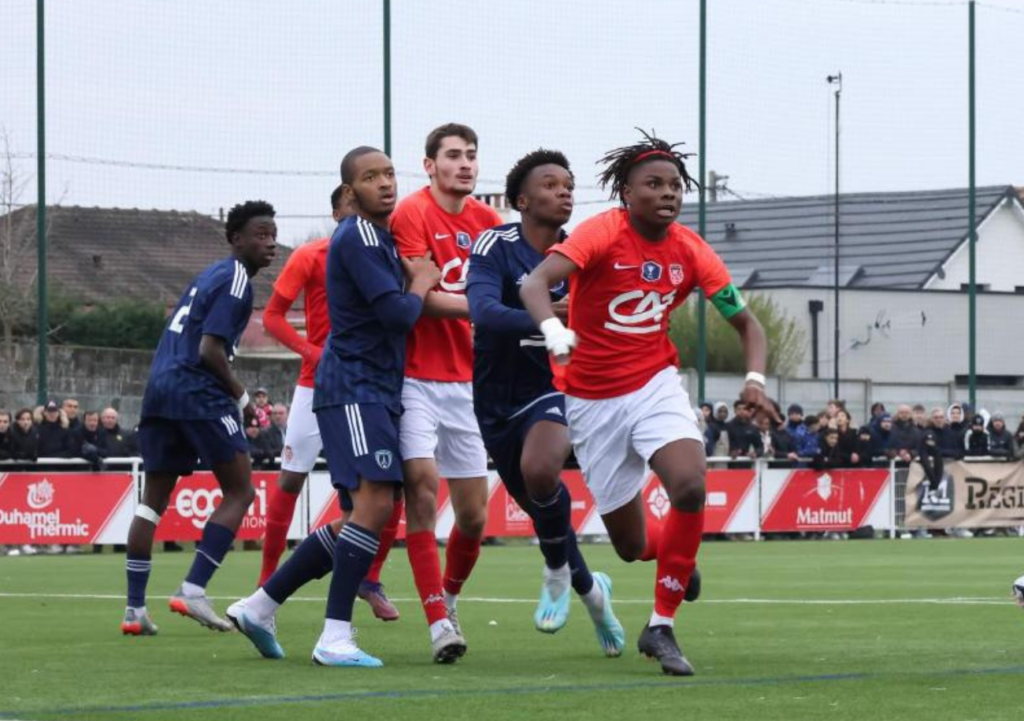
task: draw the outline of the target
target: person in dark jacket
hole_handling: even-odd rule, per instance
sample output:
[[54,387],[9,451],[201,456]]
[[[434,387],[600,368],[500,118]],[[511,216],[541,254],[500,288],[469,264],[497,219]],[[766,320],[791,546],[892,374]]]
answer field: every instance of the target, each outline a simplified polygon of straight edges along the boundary
[[726,424],[729,443],[729,455],[734,459],[743,456],[756,459],[759,440],[758,431],[751,421],[751,410],[747,403],[738,399],[734,404],[734,418]]
[[857,432],[851,425],[851,417],[848,411],[841,409],[836,414],[834,418],[836,430],[839,432],[839,445],[841,453],[846,457],[850,459],[850,464],[854,466],[859,465],[860,461],[860,456],[857,451],[858,449],[858,437]]
[[814,456],[812,464],[816,470],[846,468],[850,466],[850,459],[842,451],[839,444],[839,431],[835,428],[827,428],[822,436],[818,452]]
[[111,407],[103,410],[100,416],[101,427],[98,447],[100,455],[105,458],[118,458],[134,456],[138,454],[138,449],[134,433],[122,429],[119,424],[119,415],[116,409]]
[[871,454],[873,458],[879,458],[883,457],[890,459],[895,456],[895,452],[892,447],[892,431],[893,421],[891,416],[886,413],[879,418],[877,428],[873,429],[872,436]]
[[965,438],[965,454],[968,456],[989,456],[989,437],[988,433],[985,429],[985,420],[983,416],[979,414],[972,418],[970,429]]
[[930,412],[930,423],[929,430],[935,434],[937,444],[940,452],[945,459],[958,459],[963,456],[964,446],[957,434],[949,427],[947,419],[948,413],[937,407]]
[[0,408],[0,461],[13,459],[13,443],[12,418],[10,412]]
[[787,410],[787,421],[784,428],[790,437],[790,447],[799,454],[799,449],[805,445],[808,432],[807,427],[804,421],[804,414],[802,406],[794,403],[789,406]]
[[812,414],[806,418],[804,422],[805,430],[796,447],[796,451],[800,458],[811,459],[818,453],[820,445],[820,421],[817,415]]
[[876,464],[873,455],[872,443],[873,441],[872,430],[870,426],[866,425],[860,428],[857,433],[856,452],[858,458],[858,462],[853,464],[861,467],[874,467]]
[[895,453],[895,457],[905,462],[911,462],[920,444],[920,436],[918,430],[913,421],[911,406],[904,404],[898,406],[896,415],[893,419],[890,441],[890,449]]
[[97,469],[102,459],[100,452],[100,428],[99,413],[95,411],[87,411],[78,426],[72,430],[72,446],[77,457],[80,457],[91,462]]
[[1018,458],[1024,457],[1024,415],[1022,418],[1018,426],[1014,436],[1015,444],[1018,451]]
[[929,428],[924,431],[918,451],[918,460],[925,472],[925,481],[928,485],[926,493],[932,494],[938,491],[944,475],[944,463],[938,436],[934,428]]
[[952,403],[947,410],[947,426],[952,434],[961,455],[965,446],[965,437],[969,429],[965,417],[963,408],[960,403]]
[[38,438],[33,420],[33,413],[31,409],[22,408],[15,415],[15,423],[11,431],[12,460],[19,460],[36,461],[38,457]]
[[1009,460],[1016,459],[1017,451],[1014,436],[1006,426],[1005,419],[1001,412],[997,412],[992,415],[989,425],[989,436],[988,441],[989,455]]
[[62,418],[59,405],[51,399],[45,405],[42,412],[42,419],[37,428],[38,444],[38,456],[44,458],[71,458],[76,456],[72,443],[71,434],[66,425],[66,419]]
[[61,405],[61,410],[64,416],[67,420],[67,429],[73,433],[80,427],[81,421],[79,417],[80,413],[80,405],[78,400],[73,398],[66,398]]
[[880,402],[876,402],[871,405],[870,413],[870,417],[868,421],[868,425],[870,429],[875,430],[878,428],[881,417],[887,414],[887,412],[884,404]]
[[769,416],[763,412],[756,415],[755,424],[758,434],[758,457],[773,460],[796,462],[799,458],[794,448],[790,435],[786,430],[776,427]]

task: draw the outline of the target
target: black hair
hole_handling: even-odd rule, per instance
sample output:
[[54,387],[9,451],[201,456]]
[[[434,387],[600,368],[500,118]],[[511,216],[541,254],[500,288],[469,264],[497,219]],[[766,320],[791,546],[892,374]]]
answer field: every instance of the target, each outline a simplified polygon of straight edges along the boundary
[[247,201],[232,207],[227,216],[225,227],[226,240],[231,243],[233,236],[242,230],[248,221],[253,218],[265,216],[274,217],[276,212],[273,206],[265,201],[258,200],[254,201]]
[[533,169],[543,165],[552,164],[562,167],[574,178],[567,158],[559,151],[540,148],[525,155],[517,161],[507,175],[505,194],[512,207],[517,209],[517,201],[526,178]]
[[450,137],[459,137],[468,143],[478,147],[478,137],[475,131],[468,126],[457,123],[448,123],[434,129],[429,133],[425,142],[425,157],[435,160],[444,139]]
[[359,146],[347,152],[340,164],[341,183],[351,185],[354,180],[354,164],[357,159],[368,154],[382,152],[378,149],[371,146]]
[[[608,166],[599,174],[599,182],[603,189],[610,185],[610,198],[618,197],[625,206],[623,193],[630,171],[635,167],[646,162],[658,160],[666,160],[673,163],[679,171],[686,191],[692,190],[694,186],[700,187],[697,181],[690,176],[686,169],[685,160],[694,155],[674,150],[683,143],[672,144],[656,137],[653,128],[650,134],[638,127],[637,129],[643,137],[638,143],[608,151],[599,162]],[[649,156],[641,157],[649,153]]]
[[343,188],[343,184],[339,184],[332,192],[330,196],[330,200],[332,213],[336,210],[341,199]]

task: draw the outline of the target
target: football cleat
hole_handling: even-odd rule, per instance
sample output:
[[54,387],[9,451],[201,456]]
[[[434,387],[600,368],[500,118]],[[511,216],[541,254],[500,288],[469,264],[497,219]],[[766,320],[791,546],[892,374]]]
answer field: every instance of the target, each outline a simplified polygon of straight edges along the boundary
[[1024,576],[1022,576],[1013,583],[1012,592],[1018,604],[1024,609]]
[[395,621],[399,619],[400,615],[398,610],[385,594],[383,584],[363,580],[358,589],[357,596],[368,603],[375,617],[383,621]]
[[447,617],[457,635],[461,637],[462,636],[457,609],[456,607],[449,607],[447,610]]
[[453,664],[467,652],[467,645],[465,640],[454,626],[450,629],[445,629],[432,643],[433,662],[440,664]]
[[698,600],[701,593],[701,583],[702,581],[699,569],[695,567],[692,573],[684,593],[684,601],[689,602],[694,602]]
[[331,646],[316,644],[312,654],[312,660],[314,664],[322,666],[345,667],[380,668],[384,665],[381,660],[366,653],[357,647],[354,642],[348,641]]
[[694,668],[683,655],[675,639],[672,627],[665,625],[651,626],[646,624],[638,640],[638,649],[642,654],[655,659],[660,663],[663,673],[675,676],[694,676]]
[[552,599],[549,590],[546,585],[542,585],[540,599],[534,615],[534,620],[537,630],[543,633],[553,634],[565,626],[569,617],[571,588],[567,588],[557,600]]
[[121,630],[124,635],[143,636],[153,636],[158,634],[158,627],[153,623],[146,611],[140,612],[133,608],[129,607],[125,611],[124,619],[121,625]]
[[276,637],[276,624],[272,618],[269,626],[257,624],[252,617],[246,613],[245,599],[233,603],[227,610],[226,615],[237,630],[247,637],[262,656],[269,659],[284,659],[285,654]]
[[593,573],[594,583],[600,587],[603,599],[600,618],[592,617],[597,638],[606,656],[611,657],[617,657],[621,655],[625,646],[625,631],[613,611],[612,604],[612,582],[609,576],[601,571]]
[[210,601],[205,595],[194,597],[186,597],[180,589],[169,600],[169,607],[171,611],[194,620],[208,628],[222,632],[231,632],[234,627],[230,622],[218,616],[214,610]]

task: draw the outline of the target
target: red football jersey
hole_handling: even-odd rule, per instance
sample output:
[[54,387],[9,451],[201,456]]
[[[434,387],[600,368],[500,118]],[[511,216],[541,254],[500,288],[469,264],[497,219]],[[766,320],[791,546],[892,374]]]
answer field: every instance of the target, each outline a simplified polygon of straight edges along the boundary
[[678,355],[667,334],[670,313],[698,286],[710,297],[732,281],[722,260],[699,235],[677,223],[671,226],[666,237],[658,242],[645,239],[632,228],[626,210],[612,209],[582,222],[565,241],[547,251],[563,254],[581,269],[570,277],[569,326],[577,333],[578,343],[566,367],[556,367],[555,386],[572,396],[590,399],[604,399],[623,395],[643,387],[651,378],[666,367],[678,364]]
[[[502,219],[493,208],[473,198],[468,198],[462,211],[457,214],[448,213],[436,202],[428,186],[402,200],[392,215],[391,228],[400,254],[405,257],[424,256],[429,249],[434,261],[442,271],[442,278],[435,291],[465,295],[468,261],[473,240],[482,232],[502,223]],[[430,317],[422,315],[407,339],[406,376],[423,380],[451,382],[468,382],[472,380],[472,333],[468,319]]]
[[[330,330],[327,302],[325,279],[327,255],[330,239],[323,238],[312,241],[301,246],[292,253],[274,284],[273,289],[276,293],[290,301],[294,301],[303,292],[307,342],[323,348]],[[313,388],[314,383],[316,367],[304,358],[297,385]]]

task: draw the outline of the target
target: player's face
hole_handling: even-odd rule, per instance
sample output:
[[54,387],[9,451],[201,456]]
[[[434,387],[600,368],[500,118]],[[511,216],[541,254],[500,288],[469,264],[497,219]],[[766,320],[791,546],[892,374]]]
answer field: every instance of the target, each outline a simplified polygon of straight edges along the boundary
[[245,265],[251,269],[261,269],[269,266],[276,255],[277,226],[273,218],[268,216],[258,216],[249,219],[235,236],[233,243],[238,250]]
[[631,216],[652,227],[667,227],[677,220],[681,207],[683,190],[682,178],[675,164],[666,160],[656,160],[643,163],[631,171],[624,192],[624,197],[629,208]]
[[0,414],[0,433],[6,433],[10,426],[10,416],[6,414]]
[[478,172],[477,149],[475,145],[458,136],[449,136],[442,140],[436,158],[427,158],[424,162],[425,169],[432,182],[442,193],[465,196],[472,194],[475,189]]
[[397,196],[397,185],[393,163],[388,156],[380,152],[371,152],[356,158],[354,162],[353,182],[346,187],[347,191],[346,195],[352,204],[353,209],[361,211],[372,218],[386,217],[394,210]]
[[573,211],[574,195],[574,179],[567,169],[555,164],[546,164],[534,168],[526,177],[520,197],[519,211],[539,222],[559,227],[568,222]]

